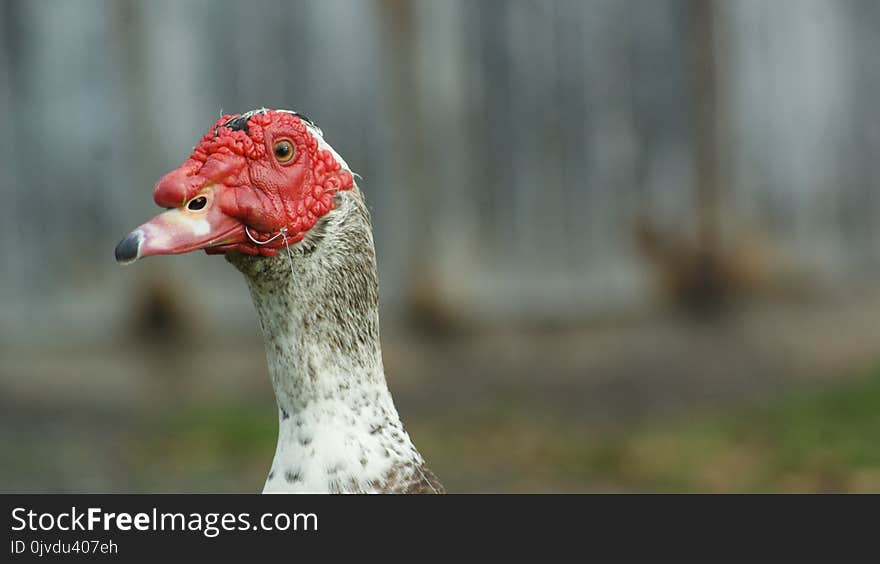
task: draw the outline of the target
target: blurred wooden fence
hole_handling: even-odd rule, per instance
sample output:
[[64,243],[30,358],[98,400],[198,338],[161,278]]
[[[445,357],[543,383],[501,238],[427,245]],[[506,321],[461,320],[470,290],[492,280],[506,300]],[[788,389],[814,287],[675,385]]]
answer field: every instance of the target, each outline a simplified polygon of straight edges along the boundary
[[328,139],[360,174],[373,211],[385,302],[390,305],[427,304],[490,318],[576,316],[644,303],[651,298],[653,267],[637,251],[639,224],[694,239],[701,219],[701,190],[717,195],[715,220],[724,240],[756,239],[808,273],[843,277],[872,275],[878,263],[877,157],[880,141],[876,93],[880,92],[880,4],[869,0],[743,0],[717,3],[701,20],[700,0],[624,1],[429,0],[213,1],[8,0],[0,5],[0,108],[4,133],[0,138],[0,291],[3,336],[103,335],[118,328],[146,285],[165,285],[208,325],[250,314],[245,287],[220,259],[202,256],[151,260],[123,270],[112,263],[112,249],[119,238],[154,212],[149,190],[157,177],[180,162],[216,115],[263,106],[302,109],[322,126]]

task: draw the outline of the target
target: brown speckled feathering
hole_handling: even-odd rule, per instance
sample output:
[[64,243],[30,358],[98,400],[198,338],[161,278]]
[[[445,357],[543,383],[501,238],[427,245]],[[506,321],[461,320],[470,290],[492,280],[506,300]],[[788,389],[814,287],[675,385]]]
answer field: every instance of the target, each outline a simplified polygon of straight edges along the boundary
[[358,188],[336,195],[336,206],[302,242],[291,246],[291,256],[281,253],[271,258],[232,253],[226,256],[245,276],[259,316],[266,347],[268,366],[279,407],[280,429],[276,453],[264,492],[401,493],[444,493],[444,487],[428,468],[403,427],[386,384],[380,348],[378,310],[378,285],[374,250],[368,212]]
[[279,429],[276,451],[263,492],[390,493],[443,493],[443,487],[428,468],[402,425],[386,383],[379,337],[378,288],[375,252],[369,215],[355,177],[343,159],[324,141],[322,132],[303,115],[287,110],[260,110],[221,117],[201,139],[186,162],[161,177],[153,192],[155,202],[166,210],[130,233],[115,248],[116,261],[127,264],[146,256],[185,253],[200,249],[223,255],[244,274],[259,317],[271,381],[278,405]]

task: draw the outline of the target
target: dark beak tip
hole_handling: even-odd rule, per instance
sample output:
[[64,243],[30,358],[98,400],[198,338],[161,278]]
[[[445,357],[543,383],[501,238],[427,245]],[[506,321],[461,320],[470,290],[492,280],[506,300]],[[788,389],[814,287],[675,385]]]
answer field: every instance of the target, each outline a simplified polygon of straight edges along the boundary
[[142,236],[140,231],[136,230],[124,238],[115,248],[115,258],[118,263],[123,264],[128,264],[137,260],[139,254],[139,250],[142,240]]

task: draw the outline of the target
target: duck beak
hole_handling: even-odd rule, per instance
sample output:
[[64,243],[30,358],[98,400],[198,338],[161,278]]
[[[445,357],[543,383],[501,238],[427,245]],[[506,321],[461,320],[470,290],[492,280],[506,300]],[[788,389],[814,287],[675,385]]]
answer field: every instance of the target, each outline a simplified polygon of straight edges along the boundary
[[218,206],[207,206],[203,209],[192,211],[183,206],[162,213],[139,227],[126,236],[116,247],[115,252],[116,261],[122,264],[129,264],[140,258],[153,255],[180,254],[212,247],[237,243],[244,239],[244,226],[240,221],[223,213]]

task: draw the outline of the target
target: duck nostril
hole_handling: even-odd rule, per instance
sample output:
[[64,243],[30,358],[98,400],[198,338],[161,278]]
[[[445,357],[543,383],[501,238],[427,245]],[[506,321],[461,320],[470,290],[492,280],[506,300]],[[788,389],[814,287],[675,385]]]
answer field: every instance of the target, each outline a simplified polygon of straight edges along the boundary
[[196,211],[200,210],[204,208],[207,202],[207,198],[203,196],[198,197],[193,199],[189,201],[186,207],[192,211]]

